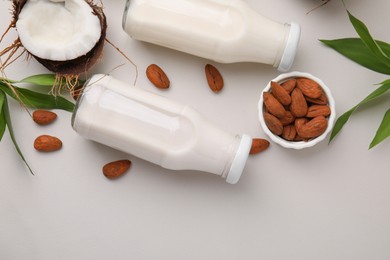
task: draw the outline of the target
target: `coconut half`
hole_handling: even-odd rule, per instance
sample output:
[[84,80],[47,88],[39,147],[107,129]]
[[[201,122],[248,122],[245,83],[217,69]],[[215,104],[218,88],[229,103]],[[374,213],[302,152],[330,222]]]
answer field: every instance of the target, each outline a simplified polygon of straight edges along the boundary
[[107,27],[106,18],[101,7],[93,4],[92,0],[13,0],[15,25],[21,43],[26,50],[39,62],[52,72],[63,75],[79,75],[89,70],[101,57],[105,40]]

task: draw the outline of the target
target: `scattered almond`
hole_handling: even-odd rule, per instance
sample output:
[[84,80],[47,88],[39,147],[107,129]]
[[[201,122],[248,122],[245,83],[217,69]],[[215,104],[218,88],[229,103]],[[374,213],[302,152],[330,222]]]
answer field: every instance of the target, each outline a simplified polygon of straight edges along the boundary
[[165,89],[169,88],[170,84],[170,81],[166,74],[159,66],[155,64],[152,64],[148,66],[146,70],[146,75],[153,85],[160,89]]
[[126,173],[129,169],[131,165],[131,161],[129,160],[117,160],[119,161],[114,161],[106,164],[106,165],[103,166],[102,171],[105,176],[109,179],[115,179],[121,176]]
[[205,73],[208,84],[211,90],[216,93],[220,92],[223,88],[224,84],[223,78],[221,74],[218,70],[217,68],[210,64],[207,64],[205,67]]
[[269,147],[270,144],[268,140],[263,139],[259,138],[255,138],[253,139],[252,140],[252,145],[249,154],[254,155],[252,154],[257,154],[265,150]]
[[47,125],[51,123],[57,118],[57,114],[53,112],[46,110],[35,110],[32,115],[33,120],[38,124],[41,125]]
[[34,142],[34,148],[39,151],[44,152],[51,152],[56,151],[62,148],[62,141],[58,138],[53,136],[47,135],[41,135],[36,138]]

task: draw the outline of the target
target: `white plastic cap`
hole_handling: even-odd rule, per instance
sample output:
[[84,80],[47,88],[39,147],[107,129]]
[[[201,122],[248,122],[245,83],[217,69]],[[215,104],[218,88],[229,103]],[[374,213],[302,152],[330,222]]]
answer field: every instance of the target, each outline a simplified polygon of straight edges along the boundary
[[293,63],[298,47],[300,38],[301,30],[300,25],[295,23],[290,23],[290,29],[285,49],[278,67],[277,69],[282,72],[284,72],[288,71],[291,67]]
[[230,169],[228,173],[225,181],[231,184],[236,184],[239,180],[241,176],[245,166],[252,144],[252,138],[249,136],[244,134],[241,137],[240,143]]

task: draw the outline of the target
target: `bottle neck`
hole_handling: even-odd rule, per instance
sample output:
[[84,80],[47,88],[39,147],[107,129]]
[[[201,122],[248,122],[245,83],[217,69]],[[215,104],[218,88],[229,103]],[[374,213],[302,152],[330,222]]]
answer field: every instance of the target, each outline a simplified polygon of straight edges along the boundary
[[277,63],[273,65],[279,70],[279,71],[284,72],[288,71],[291,67],[295,58],[296,53],[298,48],[300,38],[300,34],[301,30],[299,25],[295,23],[286,24],[289,28],[288,33],[286,37],[285,46],[283,51]]
[[223,173],[221,177],[225,178],[227,183],[233,184],[237,183],[239,180],[242,174],[246,164],[246,162],[248,158],[252,143],[252,138],[249,136],[244,134],[244,135],[235,137],[238,139],[238,143],[237,148],[227,170]]

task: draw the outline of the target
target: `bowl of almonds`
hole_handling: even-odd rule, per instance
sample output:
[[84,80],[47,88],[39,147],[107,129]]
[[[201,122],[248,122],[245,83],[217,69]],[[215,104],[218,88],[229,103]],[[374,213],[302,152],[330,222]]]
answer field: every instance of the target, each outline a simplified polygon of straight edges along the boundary
[[286,148],[301,149],[311,147],[325,139],[329,132],[332,130],[336,116],[335,109],[335,103],[329,88],[318,78],[308,73],[298,72],[290,72],[281,75],[270,81],[262,92],[260,98],[258,105],[259,118],[261,126],[266,134],[276,143]]

